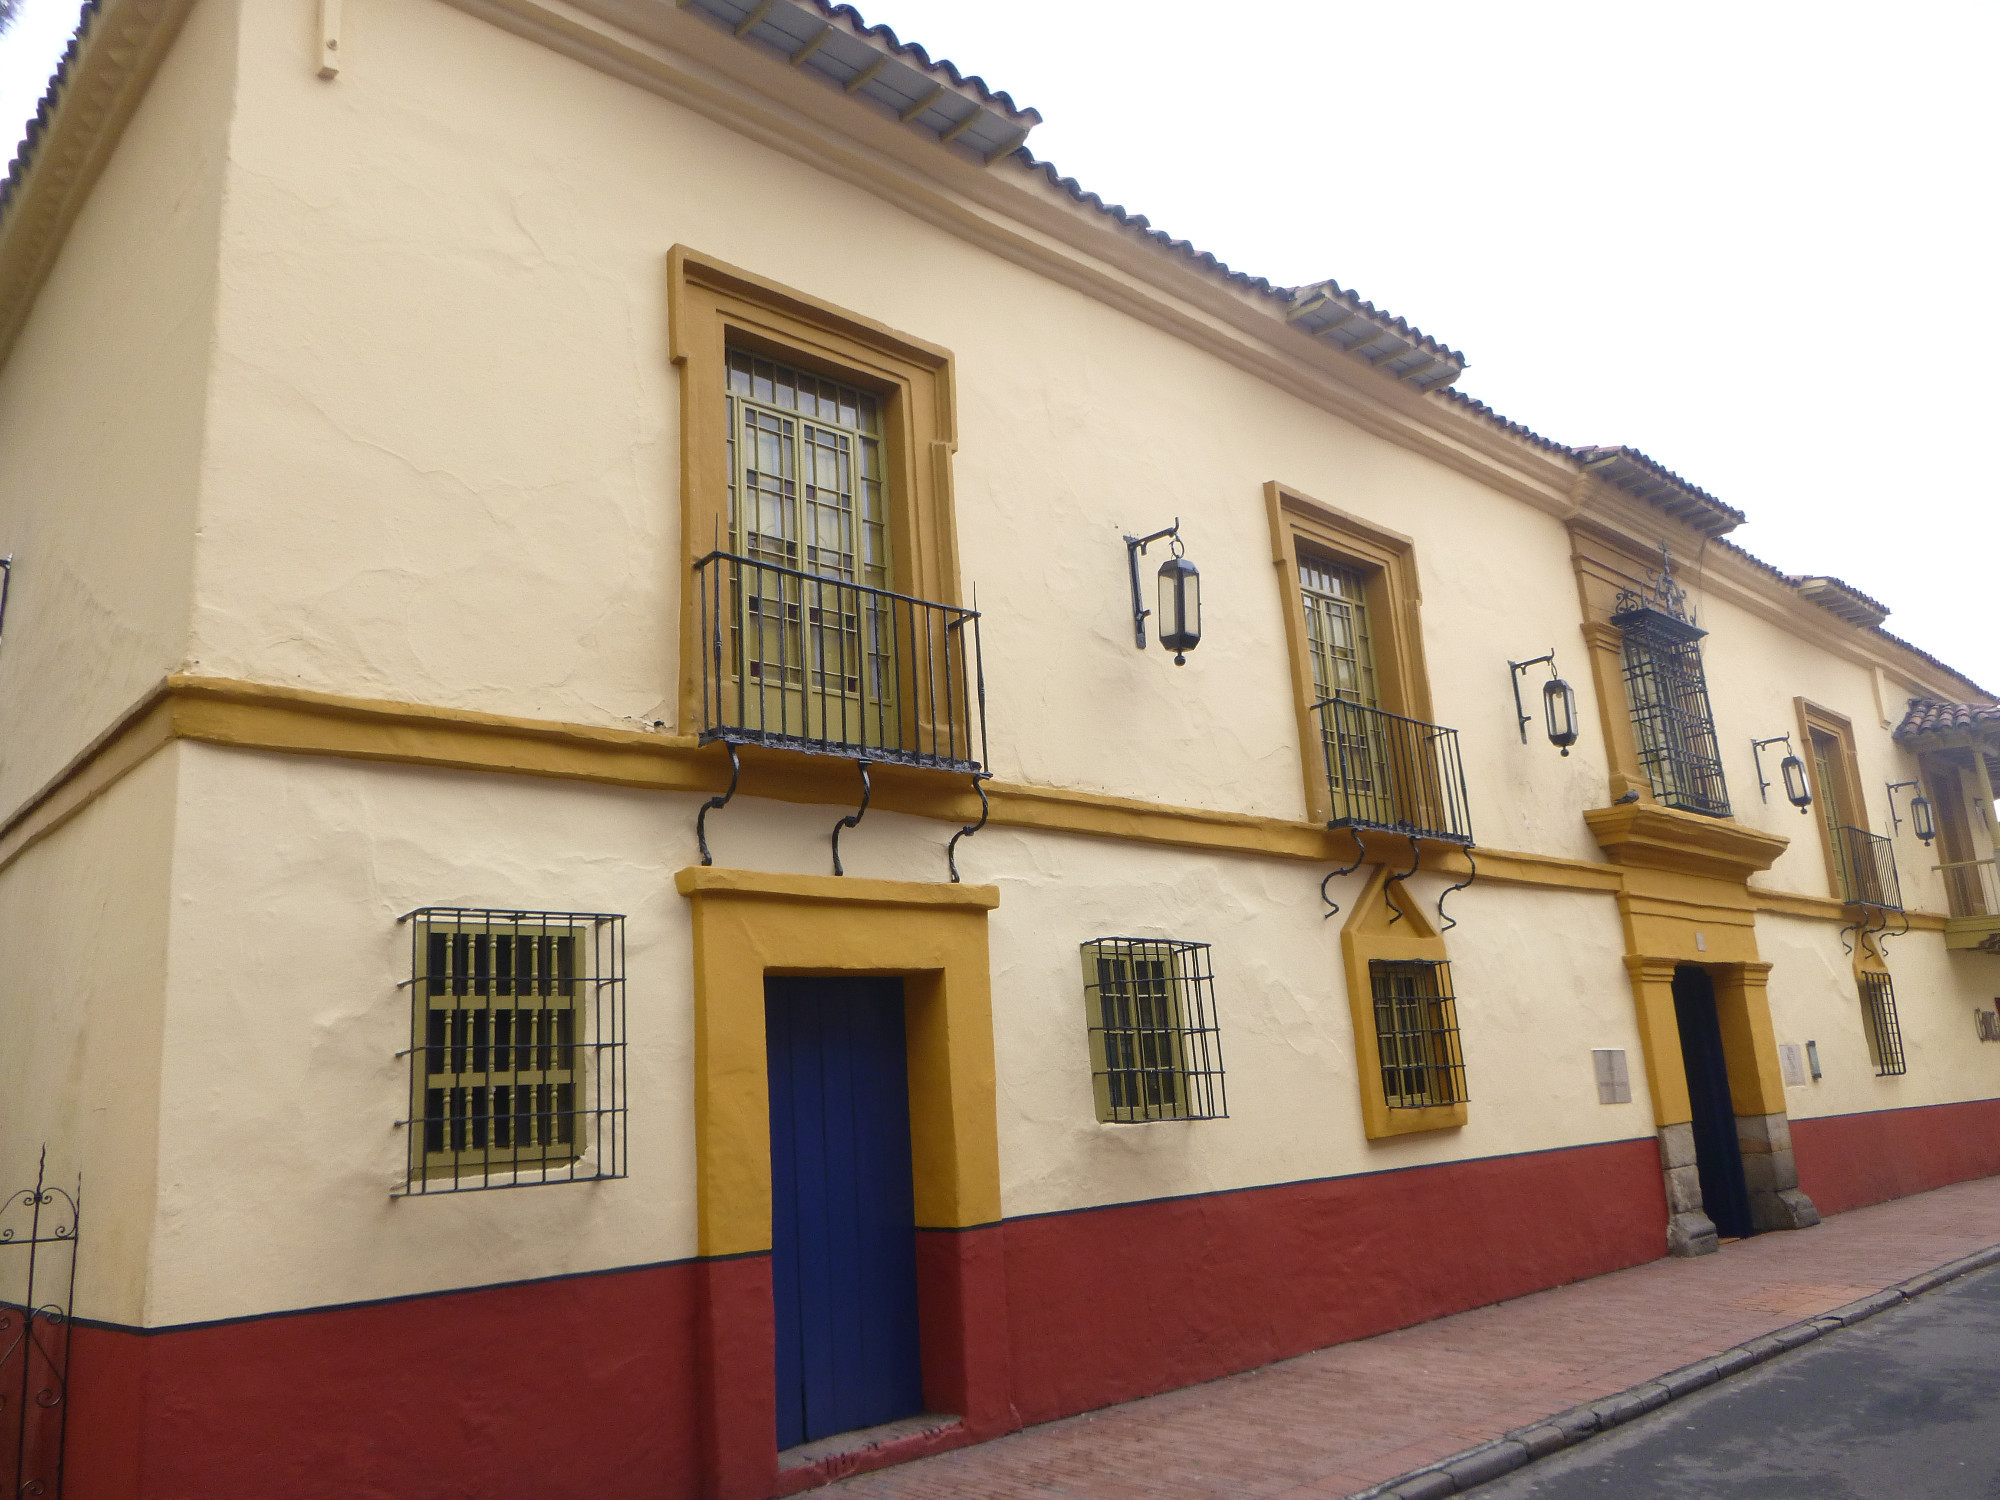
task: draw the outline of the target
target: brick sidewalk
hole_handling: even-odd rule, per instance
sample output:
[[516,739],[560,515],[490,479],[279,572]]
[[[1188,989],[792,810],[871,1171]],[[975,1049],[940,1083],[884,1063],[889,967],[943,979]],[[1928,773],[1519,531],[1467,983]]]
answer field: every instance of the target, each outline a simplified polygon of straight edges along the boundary
[[848,1500],[1046,1500],[1057,1495],[1106,1500],[1172,1500],[1176,1497],[1341,1497],[1562,1410],[1616,1392],[2000,1242],[2000,1176],[1961,1184],[1835,1216],[1808,1232],[1766,1234],[1697,1260],[1662,1260],[1365,1340],[1329,1348],[1232,1377],[1029,1429],[995,1441],[853,1478],[815,1492]]

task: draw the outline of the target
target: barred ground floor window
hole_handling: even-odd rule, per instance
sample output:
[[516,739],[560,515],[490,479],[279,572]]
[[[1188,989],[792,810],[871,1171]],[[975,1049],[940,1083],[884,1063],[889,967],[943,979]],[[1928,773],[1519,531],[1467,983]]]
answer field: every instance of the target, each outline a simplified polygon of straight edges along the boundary
[[405,1192],[421,1193],[624,1176],[624,920],[619,915],[424,907],[406,917],[412,928],[411,1102]]
[[1392,1109],[1419,1109],[1467,1102],[1466,1081],[1448,962],[1420,960],[1373,960],[1369,966],[1377,1043],[1385,1103]]
[[1155,939],[1106,938],[1083,944],[1083,974],[1097,1119],[1109,1123],[1210,1119],[1227,1116],[1209,944]]
[[1898,1076],[1907,1072],[1891,976],[1884,972],[1865,972],[1859,975],[1859,989],[1870,1056],[1878,1076]]

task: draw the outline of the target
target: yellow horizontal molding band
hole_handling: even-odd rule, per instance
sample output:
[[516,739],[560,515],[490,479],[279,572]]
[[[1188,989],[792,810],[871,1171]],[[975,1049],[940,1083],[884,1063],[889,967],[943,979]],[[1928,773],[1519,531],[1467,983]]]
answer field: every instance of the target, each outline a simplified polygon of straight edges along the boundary
[[945,885],[852,877],[814,876],[714,867],[689,867],[676,872],[676,889],[685,896],[738,896],[762,900],[781,899],[888,907],[995,909],[1000,902],[996,885]]
[[[728,762],[721,746],[699,746],[694,737],[361,697],[195,674],[174,674],[0,827],[0,869],[52,831],[162,745],[175,738],[238,748],[549,777],[699,795],[719,794],[728,783]],[[1101,793],[992,781],[990,825],[1102,837],[1196,850],[1287,859],[1320,866],[1354,862],[1354,838],[1306,821],[1158,803]],[[743,746],[741,794],[797,804],[851,807],[860,789],[853,764],[843,759]],[[1481,847],[1472,851],[1480,882],[1615,895],[1628,887],[1628,872],[1609,863]],[[980,812],[968,779],[884,763],[871,767],[874,807],[947,822],[970,823]],[[1831,921],[1853,920],[1838,902],[1750,888],[1746,908]],[[1402,865],[1408,854],[1407,838],[1370,832],[1362,837],[1366,863]],[[1424,870],[1461,879],[1470,871],[1464,851],[1434,847],[1423,854]],[[1912,928],[1942,932],[1943,917],[1911,912]],[[862,881],[800,876],[854,888]]]

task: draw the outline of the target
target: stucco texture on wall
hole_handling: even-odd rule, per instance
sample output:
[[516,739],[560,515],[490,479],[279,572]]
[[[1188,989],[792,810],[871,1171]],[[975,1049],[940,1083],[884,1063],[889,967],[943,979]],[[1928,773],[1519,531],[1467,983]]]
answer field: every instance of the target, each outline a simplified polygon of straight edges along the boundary
[[[159,1249],[146,1321],[165,1324],[681,1258],[695,1252],[689,925],[671,872],[692,863],[695,798],[528,778],[448,772],[184,746],[163,1086],[176,1103],[162,1126]],[[1003,891],[990,925],[1003,1214],[1016,1215],[1650,1136],[1649,1103],[1597,1104],[1589,1049],[1638,1046],[1611,901],[1476,886],[1451,898],[1461,925],[1450,935],[1473,1102],[1465,1129],[1371,1146],[1363,1141],[1336,926],[1321,921],[1317,877],[1308,867],[994,829],[961,847],[967,875]],[[402,912],[441,903],[623,912],[629,917],[630,1180],[399,1200],[407,1085],[409,945]],[[1077,948],[1086,938],[1161,934],[1213,942],[1231,1118],[1215,1122],[1106,1127],[1094,1119]],[[723,864],[827,874],[829,821],[821,809],[741,799],[710,820],[711,839]],[[853,875],[943,879],[942,831],[925,820],[873,813],[842,842]],[[1561,904],[1565,943],[1537,960],[1537,989],[1514,980],[1542,944],[1550,901]],[[1552,995],[1571,1019],[1559,1033],[1545,1019]],[[1420,876],[1416,894],[1434,901],[1443,880]]]
[[[1208,354],[701,117],[444,7],[350,3],[342,75],[328,86],[298,64],[298,2],[249,14],[227,223],[215,469],[202,545],[198,653],[206,670],[360,694],[601,723],[673,721],[679,562],[676,375],[665,360],[664,254],[681,242],[953,350],[958,372],[957,541],[962,576],[982,607],[995,766],[1005,777],[1198,806],[1298,817],[1304,794],[1281,616],[1287,589],[1272,566],[1261,486],[1272,477],[1415,536],[1438,718],[1464,727],[1476,827],[1494,843],[1535,837],[1566,855],[1591,853],[1578,814],[1604,783],[1591,745],[1559,764],[1515,739],[1504,660],[1558,647],[1577,657],[1566,545],[1556,522],[1287,395]],[[1122,536],[1178,518],[1203,575],[1207,637],[1184,669],[1133,650]],[[1471,655],[1438,645],[1472,638],[1492,645]],[[274,519],[265,498],[282,491],[296,502]]]
[[95,185],[0,375],[0,555],[13,554],[14,571],[0,660],[0,723],[7,727],[0,763],[0,821],[5,820],[184,658],[192,599],[193,550],[217,278],[217,226],[226,177],[224,144],[234,93],[234,13],[229,5],[204,5],[188,23]]
[[[143,1314],[154,1225],[163,1015],[167,976],[170,873],[176,822],[180,754],[172,748],[157,755],[0,873],[0,1135],[0,1193],[33,1186],[38,1150],[47,1145],[49,1182],[73,1191],[81,1173],[89,1248],[77,1263],[76,1311],[83,1316],[137,1322]],[[11,1278],[24,1270],[19,1256],[0,1268]],[[0,1288],[0,1299],[19,1293],[12,1282]]]
[[1871,1058],[1851,956],[1843,951],[1841,930],[1834,924],[1766,915],[1757,922],[1760,951],[1773,965],[1769,986],[1774,1029],[1779,1042],[1817,1042],[1823,1079],[1786,1089],[1787,1110],[1795,1119],[1867,1113],[1992,1098],[2000,1094],[2000,1046],[1979,1042],[1974,1013],[2000,989],[2000,958],[1978,952],[1947,952],[1927,935],[1888,939],[1882,946],[1891,975],[1907,1073],[1880,1077]]

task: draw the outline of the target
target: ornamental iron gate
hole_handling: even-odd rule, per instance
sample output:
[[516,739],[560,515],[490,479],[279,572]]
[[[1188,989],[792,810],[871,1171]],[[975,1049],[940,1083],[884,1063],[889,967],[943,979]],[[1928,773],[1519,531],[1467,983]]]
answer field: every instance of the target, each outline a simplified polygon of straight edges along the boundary
[[12,1192],[0,1205],[0,1249],[26,1253],[0,1258],[0,1472],[12,1471],[14,1497],[58,1497],[62,1495],[71,1327],[81,1178],[75,1194],[46,1184],[46,1147],[42,1148],[35,1187]]

